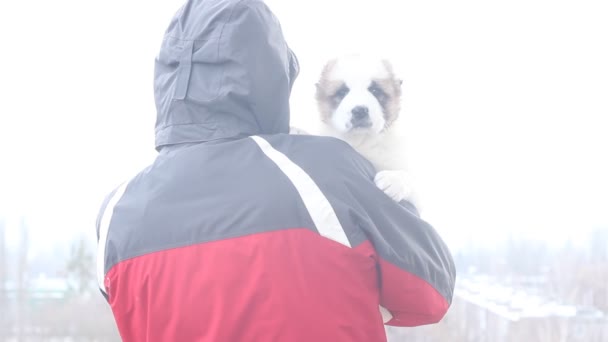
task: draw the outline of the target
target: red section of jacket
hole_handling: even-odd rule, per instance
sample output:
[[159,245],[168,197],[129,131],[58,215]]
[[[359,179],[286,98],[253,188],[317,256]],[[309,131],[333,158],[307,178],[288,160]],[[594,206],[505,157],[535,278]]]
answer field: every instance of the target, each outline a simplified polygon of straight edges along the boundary
[[411,273],[406,272],[394,265],[380,258],[379,265],[382,275],[381,304],[393,314],[393,319],[387,322],[388,325],[410,327],[435,323],[439,322],[444,316],[449,308],[449,304],[444,297],[429,284]]
[[[112,267],[105,278],[109,299],[123,341],[387,341],[378,306],[382,297],[384,304],[397,313],[398,325],[412,325],[421,321],[414,311],[437,313],[447,305],[428,284],[404,271],[377,258],[375,251],[368,241],[352,249],[325,238],[308,229],[289,229],[194,245],[151,253],[124,261]],[[384,283],[385,291],[379,289],[380,281]],[[409,284],[398,284],[402,280]],[[440,309],[428,309],[434,306]]]

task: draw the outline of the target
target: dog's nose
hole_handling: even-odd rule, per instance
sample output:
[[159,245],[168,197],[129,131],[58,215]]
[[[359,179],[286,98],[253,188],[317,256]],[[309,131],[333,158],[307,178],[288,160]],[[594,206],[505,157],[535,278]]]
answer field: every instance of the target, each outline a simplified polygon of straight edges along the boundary
[[359,120],[366,119],[369,115],[369,111],[367,107],[363,106],[357,106],[352,109],[352,114],[353,120]]

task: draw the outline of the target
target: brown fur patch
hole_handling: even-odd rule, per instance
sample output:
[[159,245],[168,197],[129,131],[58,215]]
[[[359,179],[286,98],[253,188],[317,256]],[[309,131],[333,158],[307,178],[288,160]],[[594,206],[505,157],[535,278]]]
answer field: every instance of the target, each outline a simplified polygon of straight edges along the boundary
[[329,80],[329,76],[337,60],[334,59],[327,62],[322,70],[320,78],[316,86],[316,91],[315,96],[322,122],[325,122],[330,119],[333,112],[336,108],[334,105],[333,96],[343,84],[342,82]]
[[[315,97],[321,118],[322,122],[327,122],[331,117],[338,104],[334,100],[334,95],[344,84],[343,82],[329,80],[329,76],[337,61],[336,59],[332,59],[325,64],[316,87]],[[392,64],[387,60],[381,60],[388,73],[388,78],[373,79],[386,94],[388,98],[386,102],[383,106],[386,123],[386,128],[390,127],[394,121],[398,118],[401,107],[400,102],[402,93],[401,88],[402,81],[396,78],[393,69]]]
[[401,87],[402,81],[396,78],[392,65],[388,60],[383,60],[382,62],[386,69],[389,75],[389,77],[382,79],[375,79],[376,82],[389,97],[389,98],[384,108],[385,119],[387,128],[391,126],[394,121],[398,118],[401,108],[401,101],[402,91]]

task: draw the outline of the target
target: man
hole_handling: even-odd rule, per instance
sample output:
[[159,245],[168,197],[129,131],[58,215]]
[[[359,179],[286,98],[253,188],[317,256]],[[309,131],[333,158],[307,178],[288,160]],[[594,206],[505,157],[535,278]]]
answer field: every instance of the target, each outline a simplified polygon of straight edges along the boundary
[[102,205],[97,225],[99,243],[98,266],[99,287],[110,305],[123,341],[386,341],[383,323],[398,326],[413,326],[438,322],[446,313],[453,294],[455,271],[449,251],[434,230],[419,218],[411,204],[394,202],[374,185],[372,165],[343,142],[327,137],[289,136],[289,95],[298,70],[297,61],[285,42],[278,21],[262,1],[256,0],[188,1],[171,22],[156,61],[154,88],[157,108],[156,145],[159,155],[153,164],[111,193]]

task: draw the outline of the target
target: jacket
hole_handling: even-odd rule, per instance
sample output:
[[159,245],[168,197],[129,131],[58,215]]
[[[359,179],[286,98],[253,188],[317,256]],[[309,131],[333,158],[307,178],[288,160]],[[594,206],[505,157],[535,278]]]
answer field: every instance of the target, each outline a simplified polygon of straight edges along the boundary
[[167,29],[155,66],[154,90],[157,111],[156,148],[159,152],[156,161],[110,193],[101,206],[97,222],[98,249],[97,258],[98,286],[110,305],[123,341],[386,341],[384,325],[414,326],[438,322],[450,307],[456,271],[449,250],[435,230],[421,218],[411,204],[393,202],[372,182],[376,171],[368,161],[342,141],[328,137],[289,135],[289,95],[298,71],[297,59],[284,40],[279,22],[262,1],[248,0],[189,1],[178,11]]

